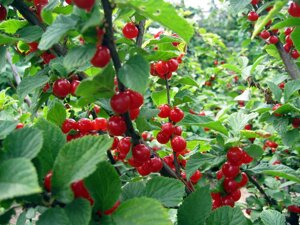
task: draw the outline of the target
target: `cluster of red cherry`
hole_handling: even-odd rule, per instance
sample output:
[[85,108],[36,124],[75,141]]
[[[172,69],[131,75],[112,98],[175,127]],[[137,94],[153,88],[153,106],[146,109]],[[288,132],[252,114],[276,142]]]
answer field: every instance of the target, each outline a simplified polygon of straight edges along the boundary
[[240,166],[243,164],[247,164],[252,162],[253,158],[246,152],[242,149],[238,147],[233,147],[228,150],[227,155],[227,161],[223,164],[221,169],[216,174],[217,179],[222,181],[223,190],[220,192],[215,192],[211,193],[213,200],[213,209],[226,205],[234,207],[235,202],[239,200],[241,196],[240,188],[244,187],[248,183],[248,178],[246,174],[240,171]]
[[172,77],[172,73],[175,72],[178,68],[179,63],[178,63],[177,59],[171,59],[167,61],[159,61],[155,63],[152,63],[150,69],[150,74],[153,76],[157,76],[161,78],[162,79],[169,79]]
[[[291,118],[291,122],[292,126],[296,129],[300,127],[300,118],[298,117],[294,118]],[[276,104],[272,107],[272,111],[276,111],[278,108],[282,106],[282,104]],[[274,116],[279,117],[283,116],[283,114],[277,113],[274,112],[274,114],[273,112]]]
[[284,48],[287,53],[290,53],[291,57],[295,59],[298,59],[300,56],[299,52],[294,48],[294,44],[292,38],[291,40],[291,35],[294,29],[295,28],[289,27],[285,29],[284,34],[286,35],[285,40]]

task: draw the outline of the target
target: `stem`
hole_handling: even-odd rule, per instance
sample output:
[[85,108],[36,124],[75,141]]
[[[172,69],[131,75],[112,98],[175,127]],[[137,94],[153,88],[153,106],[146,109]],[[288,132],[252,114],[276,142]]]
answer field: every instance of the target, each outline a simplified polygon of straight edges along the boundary
[[136,40],[136,45],[139,47],[143,46],[142,45],[143,38],[144,36],[145,24],[145,20],[141,20],[139,23],[138,28],[139,32],[137,37]]
[[277,204],[277,202],[275,200],[271,198],[266,194],[264,190],[260,185],[249,173],[245,171],[246,175],[248,176],[249,180],[259,191],[264,197],[266,201],[267,201],[270,206],[273,206],[271,205],[276,206]]

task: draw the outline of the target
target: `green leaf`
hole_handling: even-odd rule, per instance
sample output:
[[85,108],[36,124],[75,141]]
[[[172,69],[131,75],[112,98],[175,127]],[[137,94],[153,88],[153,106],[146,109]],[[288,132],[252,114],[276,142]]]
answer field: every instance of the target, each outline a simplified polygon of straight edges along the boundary
[[185,188],[182,182],[173,178],[161,177],[158,176],[153,178],[149,181],[147,182],[144,194],[146,197],[153,198],[158,200],[166,207],[174,207],[178,205],[182,200],[185,193]]
[[275,45],[268,45],[264,46],[264,48],[269,55],[277,59],[280,59],[280,55]]
[[279,165],[271,165],[268,163],[262,163],[249,170],[250,171],[254,173],[260,173],[272,176],[276,176],[285,178],[286,179],[300,183],[300,174],[296,171],[289,167],[281,164]]
[[24,157],[25,158],[32,159],[37,156],[37,155],[41,149],[43,144],[43,139],[42,132],[35,128],[29,127],[25,127],[21,129],[18,129],[9,135],[7,137],[4,141],[3,145],[4,149],[4,153],[2,155],[5,159],[14,158]]
[[245,217],[240,209],[241,208],[232,208],[228,206],[223,206],[213,211],[213,212],[207,220],[205,225],[248,225],[247,219]]
[[171,44],[173,42],[182,42],[182,39],[177,37],[164,35],[162,34],[159,39],[152,39],[147,41],[143,44],[143,48],[144,47],[151,45],[163,44],[167,43]]
[[67,68],[68,71],[74,71],[83,66],[89,64],[92,57],[94,56],[96,49],[94,45],[88,45],[87,43],[87,45],[76,47],[70,50],[65,57],[63,61],[63,64],[65,68]]
[[88,201],[81,198],[75,200],[70,204],[69,204],[64,208],[50,208],[40,216],[38,222],[37,220],[37,225],[51,225],[55,224],[64,225],[89,225],[89,223],[91,219],[91,215],[92,211],[90,205]]
[[81,30],[81,33],[84,33],[88,28],[97,26],[99,25],[99,21],[102,21],[103,17],[103,15],[99,9],[98,7],[93,7],[92,12],[91,11],[90,15],[88,19],[84,24],[84,25]]
[[299,143],[300,139],[300,133],[298,129],[292,129],[294,130],[287,131],[282,137],[282,141],[284,145],[292,147],[298,143]]
[[136,182],[130,182],[123,186],[122,191],[121,200],[124,201],[134,198],[143,196],[144,194],[145,187],[146,187],[144,182],[142,181],[138,181]]
[[7,135],[16,129],[16,127],[18,123],[17,121],[1,120],[0,121],[0,139],[2,139]]
[[37,26],[27,26],[17,31],[16,34],[17,35],[19,36],[21,40],[28,43],[33,42],[41,38],[43,31],[41,27]]
[[203,187],[205,188],[200,188],[191,194],[184,200],[182,204],[178,210],[178,225],[204,225],[206,219],[209,215],[211,211],[212,203],[210,192],[208,187]]
[[288,27],[300,26],[300,19],[298,18],[291,17],[277,23],[270,28],[270,30],[279,29],[283,28]]
[[[150,0],[146,1],[140,0],[131,0],[126,2],[126,4],[132,7],[141,15],[154,21],[156,21],[178,34],[181,37],[188,43],[192,37],[194,33],[193,27],[183,18],[179,16],[175,9],[171,4],[166,2],[162,0]],[[124,0],[119,0],[120,4]]]
[[287,102],[288,102],[290,98],[296,91],[300,90],[300,80],[292,80],[294,81],[290,81],[285,84],[284,93],[284,101]]
[[67,117],[65,108],[62,102],[55,100],[49,107],[49,109],[47,115],[47,120],[48,120],[54,123],[60,127]]
[[70,30],[75,28],[77,24],[78,20],[78,18],[74,15],[69,15],[67,16],[63,15],[59,15],[56,19],[54,23],[49,26],[44,34],[43,34],[38,47],[41,50],[46,50],[50,48],[55,44],[58,43],[61,38]]
[[158,51],[154,51],[149,54],[145,55],[145,58],[149,61],[155,61],[162,60],[166,61],[172,58],[176,58],[181,53],[177,51],[168,51],[156,50]]
[[[282,114],[286,114],[292,112],[298,112],[299,114],[300,110],[300,109],[295,107],[295,106],[289,103],[285,104],[281,106],[272,113]],[[284,120],[281,120],[281,122],[284,122]]]
[[19,39],[14,37],[11,37],[5,34],[0,33],[0,45],[11,45],[17,42]]
[[181,78],[178,82],[179,84],[183,84],[192,86],[199,87],[199,85],[193,78],[189,77],[185,76],[187,77]]
[[5,46],[0,46],[0,73],[4,71],[6,64],[6,53],[7,47]]
[[264,152],[261,146],[253,144],[252,145],[245,147],[244,150],[252,157],[256,159],[258,159],[262,156]]
[[251,0],[230,0],[230,5],[232,9],[232,11],[237,13],[241,11],[243,9],[249,4],[250,4]]
[[66,138],[59,127],[52,123],[42,118],[41,117],[35,125],[35,127],[42,131],[43,138],[44,140],[42,148],[37,157],[37,159],[39,163],[40,168],[39,169],[39,174],[40,178],[42,178],[51,170],[52,170],[54,163],[59,151],[64,145],[66,142]]
[[153,225],[155,220],[155,225],[172,225],[172,222],[169,220],[167,211],[163,208],[159,202],[153,199],[146,198],[138,198],[127,200],[129,201],[122,202],[117,211],[112,214],[112,220],[114,225]]
[[258,113],[256,113],[244,114],[244,113],[240,111],[232,114],[231,114],[229,118],[228,119],[228,124],[231,128],[234,134],[239,134],[241,130],[243,130],[245,126],[246,125],[247,125],[249,121],[257,117],[258,115]]
[[268,131],[260,130],[242,130],[241,133],[242,136],[246,138],[268,138],[272,136],[273,135],[267,132]]
[[39,89],[43,86],[49,81],[49,77],[47,76],[42,75],[40,76],[32,76],[26,77],[22,80],[20,84],[17,88],[17,93],[19,96],[19,98],[23,99],[25,96],[33,92],[37,89]]
[[110,98],[114,93],[113,88],[114,90],[114,77],[115,73],[110,63],[102,72],[91,79],[87,79],[83,80],[77,88],[76,93],[76,95],[81,96],[85,98],[90,98],[91,100],[95,100],[98,98]]
[[84,181],[92,197],[95,201],[95,208],[99,209],[103,211],[110,209],[115,203],[119,198],[121,191],[121,181],[119,176],[114,167],[110,163],[106,162],[101,162],[98,166],[97,170],[90,176]]
[[140,55],[136,55],[132,57],[120,68],[118,76],[121,82],[127,87],[138,92],[143,93],[144,93],[147,87],[150,68],[149,63]]
[[20,20],[14,19],[8,19],[10,20],[6,20],[0,23],[0,31],[2,31],[8,34],[12,34],[16,33],[16,31],[20,29],[21,28],[22,28],[28,24],[28,22],[23,20],[24,21]]
[[274,83],[270,81],[267,81],[267,83],[275,98],[274,99],[279,102],[281,98],[282,92],[280,88]]
[[[165,104],[167,101],[167,93],[166,89],[161,90],[163,91],[156,91],[151,93],[151,98],[156,106],[158,106],[162,104]],[[170,91],[170,97],[171,99],[174,98],[175,94],[175,92],[171,90]]]
[[300,38],[299,40],[300,32],[300,28],[298,27],[296,27],[291,34],[291,38],[293,41],[295,47],[299,52],[300,50]]
[[264,225],[286,225],[286,220],[284,215],[279,212],[275,210],[264,210],[260,215],[260,217]]
[[10,159],[5,161],[0,164],[0,201],[16,197],[24,196],[34,194],[42,191],[38,185],[36,172],[34,167],[31,162],[27,159],[23,158],[19,158],[15,159]]
[[96,165],[100,162],[104,160],[106,156],[106,152],[110,147],[112,143],[111,139],[107,136],[101,135],[103,136],[88,136],[68,142],[60,151],[55,161],[53,170],[52,187],[52,193],[56,195],[63,201],[67,201],[73,196],[69,196],[70,185],[71,183],[82,179],[88,176],[93,173],[96,169]]

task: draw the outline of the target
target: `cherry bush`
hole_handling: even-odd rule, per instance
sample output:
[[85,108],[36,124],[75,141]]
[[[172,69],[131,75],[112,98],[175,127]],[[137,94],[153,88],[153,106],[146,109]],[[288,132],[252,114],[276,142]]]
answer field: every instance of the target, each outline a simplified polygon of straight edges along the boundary
[[229,0],[227,9],[212,8],[206,17],[199,9],[186,8],[184,4],[175,5],[159,0],[0,0],[0,193],[0,224],[73,225],[151,225],[250,225],[299,224],[300,202],[300,177],[299,163],[300,145],[300,60],[300,2],[284,0]]

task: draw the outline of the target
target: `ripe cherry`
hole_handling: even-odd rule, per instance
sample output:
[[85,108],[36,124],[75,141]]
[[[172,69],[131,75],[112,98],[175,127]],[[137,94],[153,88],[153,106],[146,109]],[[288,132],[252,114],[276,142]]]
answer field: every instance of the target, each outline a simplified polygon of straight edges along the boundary
[[285,82],[281,82],[278,86],[280,89],[284,89],[285,85]]
[[119,151],[125,154],[128,154],[129,150],[130,152],[131,144],[131,139],[130,137],[126,137],[124,138],[123,138],[120,140],[118,145],[117,148]]
[[43,52],[45,53],[41,54],[41,58],[43,59],[44,64],[49,64],[52,59],[56,58],[56,56],[51,53]]
[[129,38],[127,39],[132,39],[137,37],[139,32],[137,27],[136,27],[134,23],[127,23],[122,30],[124,37]]
[[151,154],[149,148],[143,144],[139,144],[135,146],[134,146],[132,150],[132,154],[135,161],[141,162],[145,162],[149,159]]
[[265,146],[272,148],[277,148],[278,146],[278,144],[277,143],[273,141],[268,140],[265,142]]
[[251,3],[252,5],[256,5],[261,1],[259,0],[252,0]]
[[264,39],[268,39],[270,36],[270,32],[266,31],[268,30],[264,30],[260,33],[260,37]]
[[258,21],[256,20],[260,17],[259,16],[255,11],[250,11],[252,12],[249,12],[248,16],[248,20],[253,22],[256,21]]
[[70,133],[68,132],[72,130],[76,130],[78,129],[78,125],[76,121],[73,119],[66,119],[63,123],[61,128],[63,133]]
[[242,178],[240,182],[238,183],[240,188],[246,185],[247,184],[249,179],[248,178],[247,174],[243,172],[241,174]]
[[300,5],[295,2],[292,2],[289,7],[288,12],[292,17],[300,17]]
[[91,203],[89,204],[93,205],[94,201],[91,197],[82,180],[75,182],[71,184],[71,188],[74,194],[74,197],[77,198],[82,198],[86,199]]
[[75,95],[76,91],[76,90],[80,83],[80,81],[78,80],[73,80],[71,83],[71,93],[74,97],[76,94]]
[[95,54],[91,60],[91,63],[93,66],[102,68],[106,66],[110,61],[111,58],[110,51],[106,46],[100,46],[102,45],[98,46]]
[[104,118],[96,118],[94,121],[94,129],[98,131],[100,130],[105,131],[106,131],[107,127],[107,120]]
[[45,176],[44,181],[44,185],[45,189],[49,192],[51,191],[51,183],[52,175],[52,171],[48,172],[49,173]]
[[179,136],[175,136],[171,141],[171,146],[173,150],[173,151],[178,152],[183,152],[181,151],[185,150],[187,143],[186,145],[186,141],[183,137]]
[[142,176],[146,176],[150,174],[151,173],[151,169],[147,167],[144,167],[144,163],[142,166],[136,168],[138,173]]
[[294,59],[298,59],[300,56],[299,52],[295,49],[291,51],[291,57]]
[[5,7],[1,4],[0,5],[0,21],[1,21],[5,20],[7,15],[7,11]]
[[170,120],[176,123],[182,120],[184,116],[184,112],[179,108],[177,107],[173,107],[175,108],[171,109],[169,119],[170,117]]
[[252,130],[252,125],[250,124],[246,124],[248,125],[245,125],[244,129],[247,130]]
[[168,143],[168,142],[170,138],[171,137],[167,135],[161,131],[157,134],[157,136],[156,137],[158,142],[162,144],[164,144]]
[[124,120],[121,116],[113,116],[109,118],[107,125],[107,129],[110,135],[113,136],[120,136],[124,134],[127,129],[126,124]]
[[244,155],[242,161],[242,163],[247,164],[251,163],[253,160],[253,159],[248,153],[244,151]]
[[156,70],[157,74],[163,76],[168,73],[169,73],[169,67],[167,62],[162,61],[158,61],[156,64]]
[[201,179],[202,175],[202,173],[198,170],[196,170],[194,174],[190,177],[190,181],[194,184],[195,184]]
[[16,129],[20,129],[24,127],[24,124],[23,123],[19,123],[16,125]]
[[73,0],[73,3],[79,8],[84,9],[88,11],[92,11],[91,10],[93,7],[95,3],[95,0]]
[[173,133],[175,134],[173,135],[181,136],[182,132],[182,128],[179,126],[175,126],[174,129]]
[[289,205],[291,206],[287,206],[289,207],[287,208],[289,212],[300,214],[300,207],[295,205]]
[[225,162],[222,167],[222,171],[225,177],[232,178],[234,178],[239,174],[240,170],[238,166],[233,165],[228,162]]
[[136,109],[142,106],[144,102],[144,98],[143,95],[142,95],[138,92],[128,89],[126,92],[130,99],[129,108],[130,109]]
[[[276,111],[279,107],[283,106],[280,104],[275,104],[272,108],[273,111]],[[281,115],[283,114],[275,113],[273,114],[277,117],[283,116]]]
[[127,112],[129,107],[130,102],[130,98],[127,92],[120,92],[114,95],[113,96],[110,101],[110,105],[114,112],[120,114]]
[[292,121],[292,126],[295,128],[299,128],[300,124],[300,118],[294,118]]
[[94,126],[92,121],[90,119],[86,118],[81,118],[78,122],[78,129],[82,132],[88,132],[92,130],[94,130]]
[[222,205],[233,207],[234,207],[234,201],[231,195],[227,195],[227,196],[222,197]]
[[151,162],[152,172],[158,172],[162,169],[163,165],[162,160],[160,158],[156,157],[155,158],[151,158]]
[[71,86],[70,82],[66,79],[59,79],[55,81],[53,85],[53,94],[59,98],[65,98],[71,91]]
[[285,51],[285,52],[289,53],[291,49],[292,46],[288,44],[284,44],[283,47]]
[[217,171],[216,176],[217,179],[219,180],[223,178],[223,174],[222,170],[218,170],[220,171]]
[[293,28],[291,27],[287,27],[284,31],[284,32],[286,36],[291,34],[293,32]]
[[274,44],[278,43],[279,39],[277,36],[273,35],[269,38],[269,42],[270,44]]
[[231,147],[227,153],[227,158],[228,162],[229,162],[233,165],[234,165],[238,166],[242,164],[243,156],[244,156],[244,152],[241,148],[237,147],[232,147],[232,149]]
[[28,43],[29,47],[29,52],[34,52],[38,50],[38,44],[40,43],[36,42],[30,42],[32,43]]
[[230,194],[230,195],[235,202],[239,200],[241,196],[241,192],[239,189],[235,191]]
[[169,122],[168,123],[164,123],[161,128],[161,132],[164,133],[165,136],[169,136],[169,137],[173,134],[174,130],[173,124]]
[[169,71],[171,72],[175,72],[178,68],[178,61],[175,59],[171,59],[166,63],[168,63]]
[[288,43],[289,46],[293,46],[294,45],[293,40],[292,40],[290,35],[287,35],[285,39],[287,45]]
[[73,0],[65,0],[65,2],[69,5],[71,5],[73,2]]
[[234,179],[226,178],[225,177],[223,184],[223,186],[225,190],[227,193],[231,193],[235,191],[240,187],[239,184],[240,183],[237,183]]
[[161,105],[158,107],[160,111],[158,115],[160,118],[165,118],[169,117],[171,109],[170,106],[166,105],[168,104],[165,104]]
[[129,111],[129,115],[131,120],[134,120],[139,116],[140,110],[139,108],[135,108],[137,109],[132,109]]

